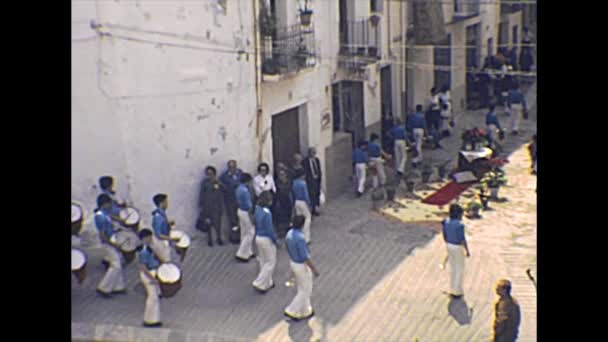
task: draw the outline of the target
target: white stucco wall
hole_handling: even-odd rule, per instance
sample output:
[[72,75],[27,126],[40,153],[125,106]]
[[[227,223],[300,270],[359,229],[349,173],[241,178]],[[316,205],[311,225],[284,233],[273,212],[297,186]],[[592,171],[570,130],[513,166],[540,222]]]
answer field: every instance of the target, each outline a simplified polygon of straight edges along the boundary
[[[255,68],[253,55],[237,57],[235,53],[220,53],[205,49],[212,48],[253,50],[253,10],[249,1],[228,2],[227,14],[216,13],[209,2],[177,1],[137,1],[121,2],[99,1],[73,1],[73,20],[84,24],[73,24],[73,36],[94,35],[86,22],[91,18],[102,24],[129,26],[125,28],[107,28],[108,32],[146,41],[137,42],[111,38],[96,39],[84,42],[72,41],[72,142],[72,197],[93,209],[97,191],[92,188],[100,175],[111,174],[116,178],[119,193],[132,200],[141,212],[144,224],[149,224],[153,206],[151,198],[157,192],[168,193],[170,201],[169,214],[176,220],[180,229],[192,231],[197,214],[198,191],[204,167],[212,163],[222,172],[228,159],[236,158],[243,169],[252,170],[257,163],[257,141],[255,135]],[[97,75],[98,60],[102,61],[102,73]]]

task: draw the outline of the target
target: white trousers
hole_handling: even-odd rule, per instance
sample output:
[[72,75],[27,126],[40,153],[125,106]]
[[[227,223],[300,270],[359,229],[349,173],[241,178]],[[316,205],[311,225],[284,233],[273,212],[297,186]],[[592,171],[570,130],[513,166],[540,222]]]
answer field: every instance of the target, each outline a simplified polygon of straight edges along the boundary
[[376,168],[377,174],[372,177],[372,180],[373,188],[377,188],[378,186],[378,182],[382,187],[386,182],[386,175],[384,167],[384,161],[380,158],[370,158],[370,161],[372,165]]
[[488,135],[491,141],[494,142],[497,140],[497,126],[493,124],[489,124],[491,125],[488,125]]
[[313,284],[313,277],[312,272],[308,266],[304,263],[300,264],[290,261],[290,265],[296,281],[297,287],[297,293],[293,300],[285,309],[285,313],[292,317],[299,319],[305,318],[311,315],[313,311],[311,304],[311,299]]
[[512,131],[519,131],[519,125],[522,115],[523,109],[523,105],[521,104],[512,104],[511,107],[511,127]]
[[106,254],[104,258],[110,264],[104,276],[98,285],[97,289],[108,294],[114,291],[121,291],[125,290],[125,275],[122,266],[122,261],[123,257],[120,251],[115,247],[105,243],[101,245]]
[[400,173],[404,173],[405,166],[407,159],[407,152],[406,141],[404,140],[395,140],[394,145],[395,156],[396,160],[395,159],[397,169]]
[[240,236],[241,240],[239,248],[236,254],[237,257],[243,259],[248,259],[254,254],[252,249],[253,245],[253,241],[255,236],[255,228],[252,222],[248,212],[240,209],[237,209],[237,215],[239,220],[240,232]]
[[422,146],[424,135],[424,129],[419,128],[413,129],[413,133],[415,141],[416,150],[418,155],[417,156],[417,157],[413,159],[414,160],[412,161],[417,163],[422,161],[423,160],[422,153]]
[[159,295],[160,291],[159,287],[155,284],[153,284],[146,274],[140,271],[140,279],[144,286],[146,290],[147,294],[145,305],[144,315],[143,322],[149,324],[153,324],[157,323],[161,321],[160,316],[160,310]]
[[356,164],[355,165],[355,171],[357,182],[357,190],[359,193],[363,193],[365,189],[366,173],[366,164],[364,163],[358,163]]
[[454,295],[463,295],[463,276],[465,264],[465,260],[464,249],[462,245],[454,245],[448,243],[447,248],[449,257],[448,259],[450,267],[450,293]]
[[258,259],[260,263],[260,271],[257,277],[252,283],[253,287],[261,291],[269,290],[274,284],[273,279],[272,279],[276,263],[276,255],[277,251],[275,246],[271,239],[266,237],[256,236],[255,240],[258,251]]
[[301,215],[305,217],[305,222],[303,228],[302,226],[302,231],[304,235],[306,242],[310,242],[311,236],[311,213],[309,208],[305,201],[297,200],[295,202],[294,209],[296,215]]

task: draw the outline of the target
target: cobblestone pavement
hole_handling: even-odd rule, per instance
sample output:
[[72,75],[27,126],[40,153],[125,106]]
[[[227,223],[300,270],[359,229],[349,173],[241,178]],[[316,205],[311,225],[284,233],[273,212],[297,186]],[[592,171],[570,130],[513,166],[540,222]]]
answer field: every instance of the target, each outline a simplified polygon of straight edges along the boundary
[[[495,299],[494,284],[498,278],[506,277],[513,282],[513,294],[523,307],[519,341],[536,341],[536,290],[524,271],[530,267],[536,273],[536,177],[529,174],[529,159],[523,142],[534,132],[536,113],[532,109],[530,121],[522,121],[522,136],[506,138],[505,150],[513,152],[506,168],[510,185],[501,188],[501,196],[508,198],[508,202],[491,204],[493,211],[484,212],[481,220],[465,221],[472,257],[466,260],[464,300],[451,302],[441,291],[447,290],[449,270],[440,270],[438,266],[446,252],[437,226],[412,225],[371,211],[372,204],[368,196],[355,200],[350,193],[328,204],[322,215],[313,221],[311,253],[322,274],[315,280],[312,301],[317,316],[307,322],[291,323],[284,321],[282,311],[295,295],[295,289],[283,286],[288,277],[288,258],[284,246],[279,250],[275,281],[277,287],[265,295],[257,294],[250,285],[258,270],[257,263],[241,264],[233,260],[237,245],[208,248],[203,239],[194,240],[183,266],[183,288],[175,297],[161,300],[161,312],[164,325],[159,329],[141,329],[145,293],[139,282],[135,265],[127,268],[129,294],[108,300],[95,296],[95,288],[103,274],[100,251],[94,248],[87,249],[89,260],[88,277],[81,286],[72,278],[72,332],[74,340],[133,341],[303,341],[489,341]],[[483,119],[482,112],[472,112],[458,119],[458,127],[467,127]],[[427,152],[430,156],[457,155],[451,147],[444,151]],[[443,145],[453,145],[459,138],[454,137]]]

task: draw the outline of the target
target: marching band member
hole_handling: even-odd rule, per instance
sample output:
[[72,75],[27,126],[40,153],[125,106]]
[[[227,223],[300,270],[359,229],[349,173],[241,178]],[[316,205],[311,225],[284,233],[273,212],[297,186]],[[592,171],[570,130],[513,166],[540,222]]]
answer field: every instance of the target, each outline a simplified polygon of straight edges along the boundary
[[272,215],[269,208],[272,204],[272,196],[269,191],[265,191],[260,194],[255,211],[256,232],[256,236],[255,240],[259,253],[260,271],[257,277],[252,284],[255,289],[264,293],[275,287],[272,277],[276,265],[277,239],[273,226]]
[[238,207],[237,212],[240,229],[241,242],[238,250],[236,254],[236,259],[240,261],[247,262],[254,256],[252,246],[255,235],[255,229],[251,215],[253,208],[253,197],[249,189],[249,185],[253,179],[249,173],[243,173],[240,177],[240,184],[235,191],[235,195]]
[[357,197],[361,197],[365,189],[366,175],[367,164],[369,161],[367,150],[368,143],[365,141],[361,141],[356,149],[352,152],[352,161],[355,173],[357,183],[357,187],[356,192]]
[[305,220],[303,216],[299,215],[293,218],[293,226],[288,233],[286,237],[286,244],[288,253],[290,257],[290,264],[297,286],[297,294],[289,305],[284,311],[285,315],[294,320],[299,320],[309,318],[313,316],[314,312],[311,305],[311,297],[313,285],[313,281],[312,274],[319,277],[319,273],[312,262],[307,244],[302,230]]
[[146,289],[147,294],[143,320],[143,325],[146,327],[158,327],[162,326],[160,315],[160,308],[159,297],[160,291],[158,285],[158,281],[155,276],[155,273],[161,263],[159,259],[155,254],[151,247],[153,235],[152,231],[146,228],[141,230],[138,235],[142,242],[141,250],[139,252],[139,271],[140,279]]
[[95,215],[95,223],[99,233],[103,248],[106,253],[105,259],[108,263],[108,267],[105,274],[97,288],[98,294],[105,298],[110,298],[112,294],[126,294],[125,279],[122,267],[122,258],[121,253],[117,247],[110,242],[111,238],[116,232],[113,222],[110,216],[112,208],[112,200],[107,194],[100,194],[97,199],[98,208]]
[[113,189],[114,183],[113,177],[109,176],[103,176],[99,178],[99,185],[103,195],[104,193],[111,198],[112,202],[112,207],[110,212],[112,219],[119,223],[123,224],[123,220],[121,220],[119,216],[121,209],[126,208],[126,201],[119,199],[116,193]]
[[[153,202],[157,208],[152,213],[153,218],[152,222],[152,226],[154,230],[154,234],[157,241],[153,241],[152,246],[162,258],[164,262],[168,262],[170,258],[170,241],[172,240],[170,237],[170,230],[175,224],[175,220],[169,220],[166,213],[168,206],[168,196],[165,194],[156,194],[153,198]],[[162,246],[157,247],[157,245],[161,245],[162,242]]]
[[303,232],[306,242],[310,244],[310,238],[311,234],[310,230],[311,220],[311,213],[310,209],[312,205],[308,191],[307,185],[305,179],[305,170],[301,169],[296,171],[294,175],[295,179],[292,186],[292,190],[294,203],[294,210],[296,215],[301,215],[305,218],[305,222],[303,225]]

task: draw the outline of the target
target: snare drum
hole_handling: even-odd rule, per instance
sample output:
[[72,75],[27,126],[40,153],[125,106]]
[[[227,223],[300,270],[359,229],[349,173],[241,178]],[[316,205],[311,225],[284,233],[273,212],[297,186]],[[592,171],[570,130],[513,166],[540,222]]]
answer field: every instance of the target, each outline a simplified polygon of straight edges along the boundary
[[182,263],[186,255],[186,253],[190,245],[191,241],[189,236],[183,233],[179,241],[175,244],[175,248],[176,252],[180,255],[180,260]]
[[110,238],[110,242],[118,247],[121,251],[124,257],[126,264],[130,264],[135,258],[136,252],[137,247],[141,244],[140,240],[136,234],[130,231],[118,231]]
[[127,207],[123,209],[122,209],[119,214],[119,218],[123,221],[123,225],[128,228],[130,228],[136,231],[139,229],[140,217],[139,211],[136,209],[131,207]]
[[172,297],[180,290],[182,286],[181,278],[181,271],[177,265],[172,263],[163,263],[157,270],[156,275],[158,280],[161,293],[164,298],[168,298]]
[[74,202],[72,202],[71,209],[71,231],[72,235],[78,235],[82,227],[83,219],[83,214],[82,207],[78,204]]
[[82,251],[76,248],[72,248],[71,261],[71,268],[72,272],[77,278],[79,285],[83,282],[86,276],[86,272],[87,260],[86,254]]

